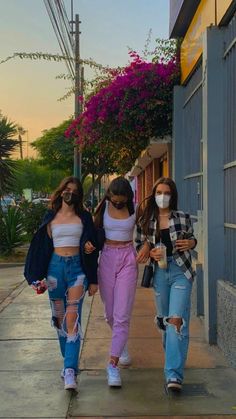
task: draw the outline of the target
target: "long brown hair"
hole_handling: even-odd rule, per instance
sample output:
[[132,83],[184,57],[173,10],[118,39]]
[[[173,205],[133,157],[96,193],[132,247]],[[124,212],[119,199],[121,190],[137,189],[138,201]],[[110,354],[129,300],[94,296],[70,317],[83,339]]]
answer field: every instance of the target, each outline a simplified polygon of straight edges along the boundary
[[137,215],[137,221],[141,227],[145,235],[149,235],[149,223],[152,216],[157,220],[157,229],[156,234],[158,237],[159,231],[159,209],[155,201],[156,189],[159,184],[164,184],[169,186],[171,194],[169,206],[170,210],[177,210],[178,202],[178,194],[175,182],[171,178],[165,177],[160,177],[156,182],[153,187],[151,195],[145,198],[140,204],[138,208]]
[[51,208],[56,212],[58,212],[62,206],[62,198],[61,194],[66,188],[69,183],[72,183],[76,185],[79,198],[78,205],[74,206],[75,214],[80,215],[84,208],[83,207],[83,189],[82,185],[80,181],[77,177],[71,176],[70,176],[63,179],[58,187],[54,192],[52,195],[51,200]]
[[105,209],[105,201],[110,199],[112,195],[118,195],[125,196],[127,199],[127,207],[130,215],[134,214],[133,192],[133,191],[128,180],[121,176],[118,177],[112,180],[107,190],[105,195],[95,211],[94,219],[94,223],[96,227],[103,227],[103,217]]

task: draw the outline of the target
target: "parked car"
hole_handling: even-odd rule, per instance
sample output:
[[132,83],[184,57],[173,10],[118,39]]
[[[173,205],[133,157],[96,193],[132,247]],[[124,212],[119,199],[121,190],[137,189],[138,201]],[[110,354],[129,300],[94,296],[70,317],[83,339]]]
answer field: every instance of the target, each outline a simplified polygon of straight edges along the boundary
[[32,203],[37,204],[44,204],[46,207],[50,201],[50,199],[46,198],[36,198],[32,200]]
[[2,209],[3,212],[7,212],[7,208],[11,206],[16,206],[16,202],[15,201],[12,197],[8,196],[3,196],[0,200],[0,205]]

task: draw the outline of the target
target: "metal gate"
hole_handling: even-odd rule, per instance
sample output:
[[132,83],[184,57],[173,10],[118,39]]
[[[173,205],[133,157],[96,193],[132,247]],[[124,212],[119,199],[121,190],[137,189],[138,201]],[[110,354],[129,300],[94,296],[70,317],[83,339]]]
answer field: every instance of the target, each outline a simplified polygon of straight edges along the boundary
[[225,204],[225,272],[225,279],[235,285],[236,285],[236,17],[234,17],[228,26],[225,32],[225,48],[223,58],[226,69],[225,86],[225,100],[224,129],[224,182]]

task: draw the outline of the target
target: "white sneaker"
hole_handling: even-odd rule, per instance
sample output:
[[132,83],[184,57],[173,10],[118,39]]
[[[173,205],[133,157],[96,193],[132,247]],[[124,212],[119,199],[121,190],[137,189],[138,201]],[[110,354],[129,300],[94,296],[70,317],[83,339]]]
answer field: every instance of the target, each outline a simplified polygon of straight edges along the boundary
[[66,368],[64,374],[64,389],[67,390],[72,389],[76,389],[77,386],[75,378],[75,373],[74,369],[70,368]]
[[[65,373],[65,369],[64,367],[61,369],[60,376],[63,380],[64,379]],[[77,384],[77,375],[75,372],[75,380]]]
[[106,371],[107,370],[108,385],[111,387],[121,387],[121,382],[120,371],[118,367],[112,364],[108,364]]
[[119,363],[124,366],[127,366],[131,364],[131,358],[128,351],[128,347],[127,344],[126,344],[119,359]]

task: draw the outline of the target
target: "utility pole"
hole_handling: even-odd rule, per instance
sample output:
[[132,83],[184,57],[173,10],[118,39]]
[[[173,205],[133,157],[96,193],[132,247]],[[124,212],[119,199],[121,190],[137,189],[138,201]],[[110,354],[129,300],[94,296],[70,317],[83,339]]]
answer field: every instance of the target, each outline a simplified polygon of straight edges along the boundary
[[[82,111],[82,104],[80,98],[82,94],[82,75],[80,57],[80,24],[79,15],[74,13],[74,0],[71,0],[71,22],[69,20],[62,0],[44,0],[44,3],[58,41],[62,54],[65,58],[65,62],[70,76],[73,81],[73,86],[75,93],[75,106],[74,110],[75,118],[79,116]],[[82,170],[81,171],[82,156],[80,151],[78,145],[74,145],[74,175],[80,179]]]
[[[75,23],[75,31],[73,32],[75,36],[75,50],[74,54],[75,60],[75,119],[79,116],[81,112],[81,102],[80,98],[81,94],[81,75],[80,52],[80,27],[79,29],[80,23],[79,16],[77,13],[75,16],[75,21],[71,23],[73,29],[73,23]],[[82,154],[79,150],[79,146],[75,144],[74,149],[74,175],[80,179],[81,179],[82,169]]]

